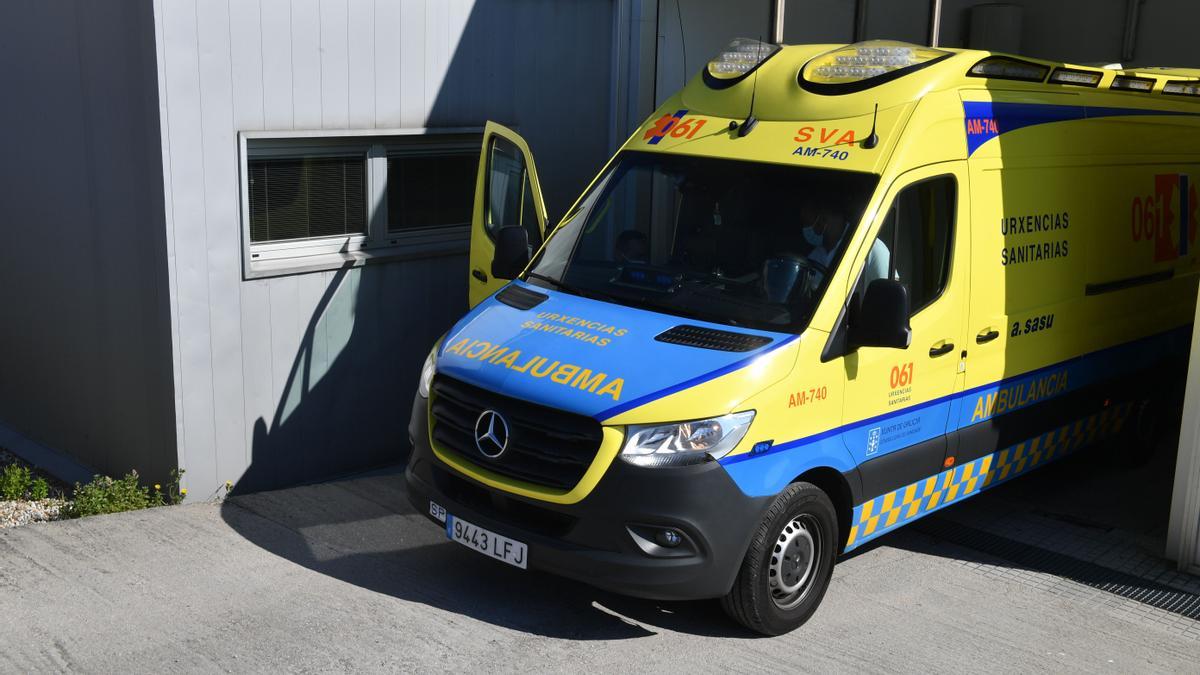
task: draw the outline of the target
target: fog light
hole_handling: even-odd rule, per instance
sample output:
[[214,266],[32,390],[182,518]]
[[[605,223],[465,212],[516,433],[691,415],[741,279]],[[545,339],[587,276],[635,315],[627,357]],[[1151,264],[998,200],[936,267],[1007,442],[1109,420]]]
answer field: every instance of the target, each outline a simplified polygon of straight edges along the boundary
[[666,548],[676,548],[682,541],[682,536],[678,531],[671,529],[663,529],[658,532],[655,537],[656,543]]
[[684,558],[698,555],[699,550],[689,534],[680,529],[655,525],[630,524],[625,528],[638,548],[647,555],[662,558]]

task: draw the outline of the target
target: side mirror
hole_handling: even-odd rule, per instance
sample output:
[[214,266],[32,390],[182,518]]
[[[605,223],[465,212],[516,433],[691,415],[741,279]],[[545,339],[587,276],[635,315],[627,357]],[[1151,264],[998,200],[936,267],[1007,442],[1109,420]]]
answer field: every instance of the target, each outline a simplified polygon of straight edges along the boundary
[[499,229],[496,236],[494,257],[492,263],[491,271],[493,277],[504,279],[512,279],[518,276],[530,262],[528,236],[525,228],[518,226],[504,226]]
[[910,304],[906,287],[899,281],[887,279],[876,279],[868,285],[863,299],[850,323],[849,334],[851,347],[881,347],[906,349],[911,341],[911,330],[909,322]]

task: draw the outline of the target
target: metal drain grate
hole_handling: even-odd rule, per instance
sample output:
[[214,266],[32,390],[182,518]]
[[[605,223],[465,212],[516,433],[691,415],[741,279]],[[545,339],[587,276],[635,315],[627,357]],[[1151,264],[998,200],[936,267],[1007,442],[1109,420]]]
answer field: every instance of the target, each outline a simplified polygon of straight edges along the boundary
[[1055,575],[1106,592],[1194,620],[1200,620],[1200,596],[1102,566],[939,518],[933,516],[914,523],[914,529],[939,539],[984,553],[990,556],[1014,563],[1025,569]]

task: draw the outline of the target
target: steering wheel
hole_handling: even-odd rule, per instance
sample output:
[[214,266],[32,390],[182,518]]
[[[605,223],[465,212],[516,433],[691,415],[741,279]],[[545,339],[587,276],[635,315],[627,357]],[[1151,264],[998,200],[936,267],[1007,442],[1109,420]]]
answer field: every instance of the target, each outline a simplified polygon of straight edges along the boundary
[[[828,272],[828,267],[806,256],[787,255],[785,256],[774,256],[765,260],[762,279],[762,290],[767,299],[775,302],[788,303],[798,291],[806,296],[811,295],[815,289],[814,279],[823,279]],[[780,275],[773,279],[770,273],[773,261],[779,269],[775,274]]]

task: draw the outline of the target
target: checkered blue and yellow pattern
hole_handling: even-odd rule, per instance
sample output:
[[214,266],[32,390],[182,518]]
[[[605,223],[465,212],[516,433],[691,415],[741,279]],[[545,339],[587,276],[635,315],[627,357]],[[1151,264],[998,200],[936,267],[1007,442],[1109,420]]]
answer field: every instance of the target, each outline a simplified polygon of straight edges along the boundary
[[939,473],[870,500],[856,507],[852,516],[846,551],[850,550],[895,528],[1003,482],[1119,431],[1132,407],[1133,403],[1123,403],[1106,407],[1101,411],[1033,438]]

